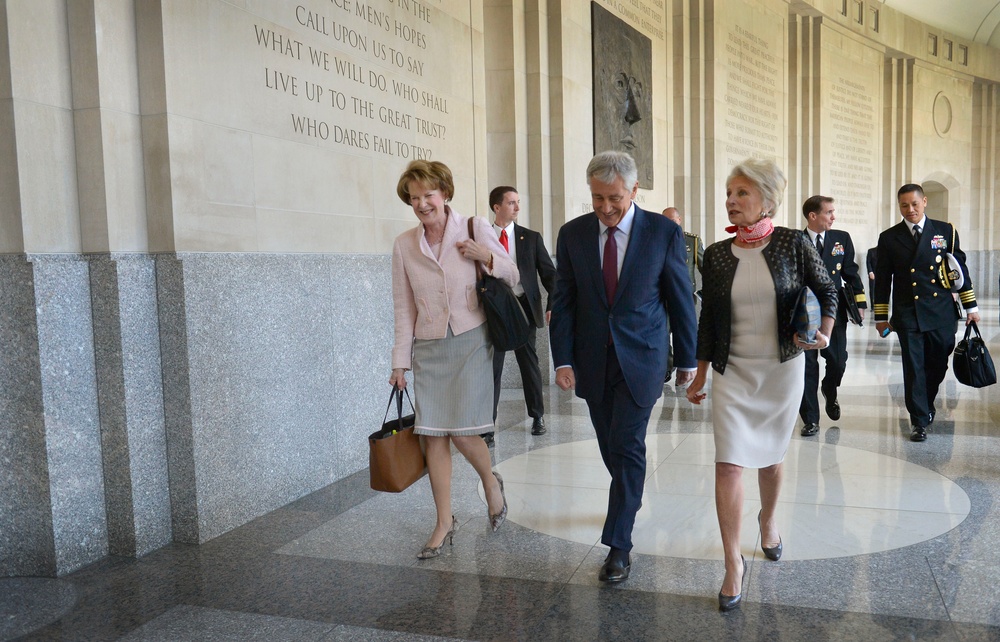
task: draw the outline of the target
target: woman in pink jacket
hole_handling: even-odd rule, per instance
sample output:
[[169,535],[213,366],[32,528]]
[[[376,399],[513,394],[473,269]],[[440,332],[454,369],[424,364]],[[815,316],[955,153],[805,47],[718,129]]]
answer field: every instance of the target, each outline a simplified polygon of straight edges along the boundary
[[396,238],[393,251],[392,266],[395,332],[390,383],[402,389],[406,386],[405,371],[412,369],[415,392],[415,433],[424,437],[427,465],[437,513],[437,525],[417,557],[422,560],[437,557],[445,543],[451,544],[458,523],[451,511],[451,443],[471,463],[482,481],[487,501],[490,526],[495,532],[506,518],[507,508],[501,475],[492,471],[489,450],[479,434],[493,429],[492,410],[493,397],[492,348],[476,291],[475,261],[480,261],[484,271],[513,285],[519,281],[518,269],[499,243],[496,233],[484,218],[473,217],[474,241],[469,236],[467,219],[452,210],[448,204],[454,193],[453,175],[447,166],[438,161],[412,161],[398,181],[397,193],[401,200],[411,206],[420,224]]

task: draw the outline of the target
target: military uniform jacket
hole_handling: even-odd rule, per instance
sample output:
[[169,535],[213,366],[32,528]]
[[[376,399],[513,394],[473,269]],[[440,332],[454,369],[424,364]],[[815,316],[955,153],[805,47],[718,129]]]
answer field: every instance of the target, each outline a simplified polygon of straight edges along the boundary
[[[865,309],[867,305],[864,289],[863,282],[859,275],[859,268],[855,259],[855,251],[851,237],[847,232],[833,229],[823,232],[824,242],[824,250],[821,258],[838,292],[838,296],[845,296],[843,290],[845,280],[853,287],[858,308]],[[847,323],[847,312],[844,305],[839,305],[837,316],[837,323]],[[803,230],[805,238],[810,239],[808,232]]]
[[686,248],[686,264],[693,289],[696,293],[700,291],[699,282],[704,260],[704,247],[699,237],[684,231],[684,237]]
[[[926,218],[918,247],[915,243],[906,222],[902,221],[880,234],[877,247],[877,263],[875,275],[875,291],[873,297],[875,322],[889,321],[896,330],[928,331],[954,324],[958,318],[950,290],[941,285],[938,268],[948,252],[954,255],[961,266],[965,282],[959,293],[959,300],[965,309],[976,307],[977,303],[958,235],[951,224]],[[890,291],[892,300],[890,317]]]

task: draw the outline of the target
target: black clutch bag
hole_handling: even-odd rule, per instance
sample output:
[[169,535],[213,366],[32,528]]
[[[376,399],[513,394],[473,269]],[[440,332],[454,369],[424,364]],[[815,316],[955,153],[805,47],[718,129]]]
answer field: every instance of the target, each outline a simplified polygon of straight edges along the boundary
[[852,285],[845,281],[843,289],[839,291],[841,300],[840,302],[844,307],[847,313],[848,320],[852,323],[859,326],[863,326],[863,322],[857,302],[856,297],[856,293]]
[[821,307],[817,298],[808,286],[804,286],[797,296],[792,312],[791,325],[793,329],[803,343],[812,344],[816,343],[816,333],[820,326],[821,320]]
[[[994,363],[980,334],[977,324],[973,322],[967,326],[964,337],[955,348],[953,355],[953,369],[959,382],[975,388],[980,388],[995,384],[997,380]],[[971,336],[974,330],[976,336]]]

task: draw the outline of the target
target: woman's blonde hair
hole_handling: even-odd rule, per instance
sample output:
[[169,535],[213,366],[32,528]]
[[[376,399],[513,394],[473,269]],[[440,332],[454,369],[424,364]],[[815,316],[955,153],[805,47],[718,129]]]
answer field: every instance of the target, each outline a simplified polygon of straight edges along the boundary
[[766,208],[764,215],[771,217],[783,201],[783,193],[787,185],[787,180],[784,174],[773,161],[765,159],[758,159],[748,158],[735,166],[730,173],[726,181],[727,188],[732,180],[737,177],[742,177],[752,182],[760,191]]
[[438,161],[415,160],[410,162],[406,169],[400,177],[397,186],[397,195],[405,204],[410,205],[409,184],[415,182],[420,185],[441,191],[446,201],[454,197],[454,187],[452,171],[444,164]]

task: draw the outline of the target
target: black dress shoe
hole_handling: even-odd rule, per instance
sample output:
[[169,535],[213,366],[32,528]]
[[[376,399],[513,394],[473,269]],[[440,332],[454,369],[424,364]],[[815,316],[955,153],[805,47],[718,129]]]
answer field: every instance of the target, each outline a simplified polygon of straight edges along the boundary
[[534,418],[531,430],[531,434],[536,436],[540,435],[544,435],[547,431],[544,421],[543,417],[537,417],[539,418]]
[[830,419],[836,421],[840,419],[841,415],[841,411],[839,403],[836,397],[836,392],[829,394],[825,391],[821,391],[826,402],[825,405],[825,410]]
[[612,548],[609,553],[599,573],[598,579],[602,582],[611,583],[618,583],[628,579],[630,572],[630,556],[628,551]]
[[494,432],[488,432],[481,435],[485,443],[490,447],[494,446]]
[[935,411],[931,411],[929,414],[929,423],[933,423],[935,418]]
[[741,592],[734,596],[726,596],[720,591],[718,596],[719,604],[719,610],[723,612],[732,611],[740,606],[742,599],[742,582],[746,575],[746,564],[745,559],[741,554],[741,560],[743,564],[743,572],[741,578]]
[[926,429],[924,427],[916,426],[912,426],[910,438],[911,442],[922,442],[926,441],[927,437]]
[[674,369],[672,368],[667,370],[664,380],[664,383],[668,383],[671,379],[673,374]]
[[818,433],[820,428],[818,423],[811,422],[806,424],[801,428],[800,434],[805,437],[813,436]]

